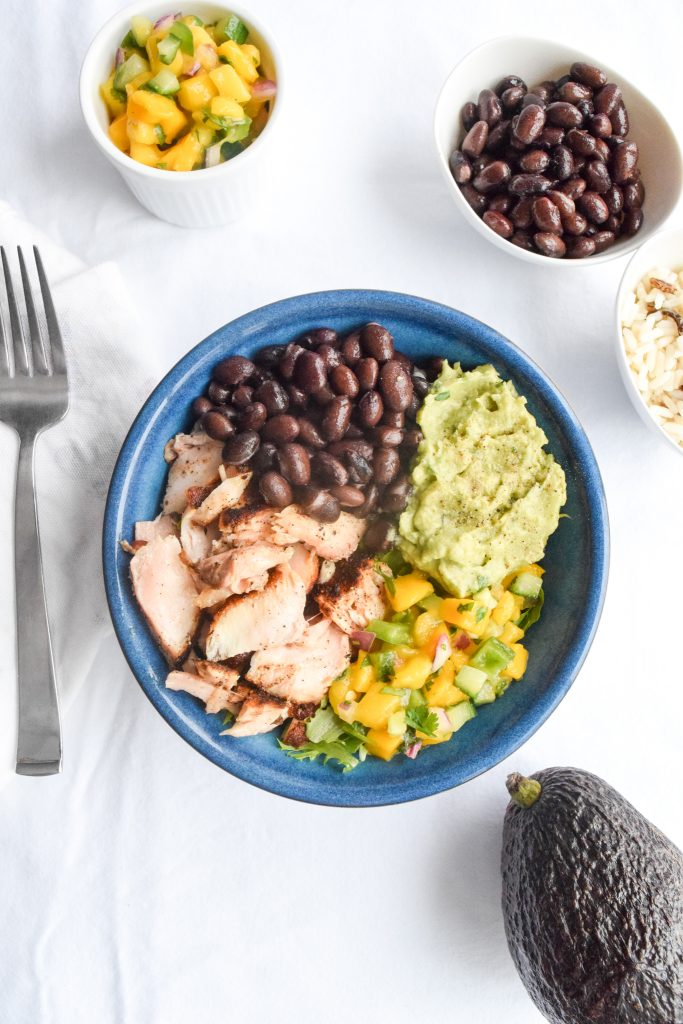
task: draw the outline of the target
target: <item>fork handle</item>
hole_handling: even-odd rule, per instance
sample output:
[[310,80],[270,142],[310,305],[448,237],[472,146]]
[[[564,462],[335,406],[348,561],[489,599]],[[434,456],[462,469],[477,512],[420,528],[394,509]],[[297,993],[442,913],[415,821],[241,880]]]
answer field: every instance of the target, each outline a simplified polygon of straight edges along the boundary
[[18,669],[18,731],[16,773],[24,775],[37,776],[59,773],[61,765],[61,735],[57,694],[44,586],[35,491],[34,458],[36,437],[21,437],[18,462],[15,505],[15,565],[17,657]]

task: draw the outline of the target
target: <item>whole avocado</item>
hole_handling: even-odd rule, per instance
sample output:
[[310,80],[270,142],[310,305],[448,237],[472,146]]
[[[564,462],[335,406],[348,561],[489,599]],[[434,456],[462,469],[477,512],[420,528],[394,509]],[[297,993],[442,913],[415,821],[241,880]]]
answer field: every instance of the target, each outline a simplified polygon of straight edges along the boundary
[[513,773],[506,782],[512,798],[505,814],[502,861],[502,902],[508,946],[521,978],[536,1006],[553,1024],[683,1024],[683,854],[615,790],[598,777],[579,769],[554,767],[526,778]]

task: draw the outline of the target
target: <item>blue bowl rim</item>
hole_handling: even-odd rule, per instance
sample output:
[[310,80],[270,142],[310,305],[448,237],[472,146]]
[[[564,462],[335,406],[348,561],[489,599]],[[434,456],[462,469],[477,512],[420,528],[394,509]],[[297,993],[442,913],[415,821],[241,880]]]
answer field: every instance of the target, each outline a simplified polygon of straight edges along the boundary
[[[371,289],[332,289],[292,296],[261,306],[219,327],[180,358],[150,393],[129,429],[116,460],[106,500],[102,536],[103,571],[106,596],[114,630],[131,672],[150,702],[175,732],[206,758],[230,774],[262,790],[297,801],[319,805],[355,808],[387,806],[426,798],[468,782],[496,766],[521,747],[551,715],[571,687],[588,654],[600,622],[608,582],[610,541],[609,518],[603,483],[593,450],[579,421],[562,392],[532,358],[511,341],[484,322],[445,304],[406,293]],[[440,326],[453,315],[464,318],[486,333],[487,339],[478,338],[476,344],[489,351],[494,362],[499,348],[509,369],[522,371],[546,398],[581,463],[591,522],[590,536],[591,572],[587,587],[588,596],[571,651],[547,688],[524,716],[492,744],[491,756],[468,772],[466,763],[442,769],[426,779],[415,790],[384,790],[381,799],[345,800],[344,786],[325,786],[326,792],[321,794],[320,780],[311,780],[311,793],[301,793],[301,787],[290,787],[288,773],[270,773],[267,782],[250,764],[224,765],[212,748],[186,727],[181,716],[170,712],[169,705],[160,699],[155,684],[148,685],[139,669],[140,656],[119,623],[120,608],[115,584],[118,574],[115,555],[117,540],[117,515],[129,467],[169,386],[176,386],[194,366],[200,353],[212,345],[227,327],[236,328],[273,311],[286,309],[295,323],[298,308],[316,300],[334,307],[334,313],[351,313],[368,303],[376,313],[388,305],[398,314],[407,315],[410,306],[426,318],[436,318]],[[330,772],[331,782],[339,777]]]

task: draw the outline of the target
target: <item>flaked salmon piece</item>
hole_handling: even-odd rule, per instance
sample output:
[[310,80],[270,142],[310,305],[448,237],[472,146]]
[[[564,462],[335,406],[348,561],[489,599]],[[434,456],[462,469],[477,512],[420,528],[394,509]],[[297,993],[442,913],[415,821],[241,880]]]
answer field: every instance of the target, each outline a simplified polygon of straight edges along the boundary
[[325,694],[330,684],[347,666],[350,655],[350,642],[348,637],[332,623],[324,619],[315,625],[307,626],[304,632],[294,641],[287,644],[274,645],[254,653],[246,679],[271,694],[298,703],[319,702]]
[[253,651],[275,644],[288,642],[297,638],[306,626],[303,614],[306,597],[305,587],[300,577],[285,562],[271,570],[268,581],[264,588],[244,595],[231,597],[213,619],[206,640],[206,655],[209,660],[221,661],[241,653]]
[[202,560],[197,567],[201,577],[213,587],[225,589],[236,595],[263,588],[267,582],[269,570],[280,564],[289,561],[293,553],[293,549],[264,542],[257,542],[253,544],[238,547],[219,554],[214,554]]
[[212,522],[205,526],[197,520],[198,510],[189,508],[185,511],[181,519],[180,528],[180,541],[185,557],[190,564],[194,565],[210,555],[213,542],[218,536],[217,527]]
[[321,523],[306,515],[295,505],[291,505],[276,513],[271,526],[274,540],[278,543],[283,544],[302,542],[315,551],[320,557],[336,561],[347,558],[356,550],[365,529],[365,522],[343,511],[334,523]]
[[[291,549],[292,553],[290,560],[290,564],[292,568],[303,580],[307,593],[311,591],[318,578],[319,568],[319,559],[315,552],[302,543],[297,543]],[[281,550],[290,550],[287,547]]]
[[189,435],[179,434],[167,446],[165,456],[174,455],[170,465],[167,485],[162,507],[164,513],[182,513],[188,504],[187,490],[191,488],[204,487],[218,480],[218,469],[222,462],[222,444],[210,438],[204,432]]
[[140,521],[136,522],[134,532],[134,538],[135,542],[143,542],[147,543],[159,538],[176,535],[177,532],[174,520],[171,515],[160,514],[154,520],[148,521]]
[[197,592],[192,572],[182,559],[180,542],[175,535],[156,539],[146,544],[135,553],[130,563],[130,575],[135,596],[151,629],[168,658],[175,664],[187,654],[198,625],[200,612],[196,605]]
[[230,544],[240,545],[262,542],[274,543],[272,525],[278,514],[276,509],[257,503],[250,503],[243,506],[226,510],[219,517],[219,528],[224,537]]
[[246,696],[238,712],[234,723],[229,729],[225,730],[220,734],[238,738],[265,733],[272,730],[284,721],[287,716],[287,703],[257,689]]
[[196,521],[203,525],[207,525],[218,517],[224,510],[238,505],[252,477],[252,473],[247,471],[227,478],[214,488],[197,509],[195,515]]
[[[228,710],[230,705],[234,705],[234,700],[231,692],[232,686],[204,678],[196,674],[185,671],[171,671],[166,680],[166,687],[173,690],[186,692],[203,701],[207,713],[216,713],[222,710]],[[235,684],[240,677],[236,676]]]
[[383,579],[376,567],[374,558],[369,557],[352,559],[338,563],[334,575],[329,582],[316,586],[313,595],[322,613],[346,633],[364,629],[370,620],[383,618],[387,610],[387,603]]
[[199,591],[196,601],[198,607],[203,610],[209,610],[211,609],[218,610],[218,606],[224,604],[230,597],[234,596],[231,590],[218,588],[206,587]]
[[236,668],[217,662],[211,662],[206,660],[196,659],[193,671],[202,678],[203,678],[231,689],[235,687],[240,679],[240,673]]

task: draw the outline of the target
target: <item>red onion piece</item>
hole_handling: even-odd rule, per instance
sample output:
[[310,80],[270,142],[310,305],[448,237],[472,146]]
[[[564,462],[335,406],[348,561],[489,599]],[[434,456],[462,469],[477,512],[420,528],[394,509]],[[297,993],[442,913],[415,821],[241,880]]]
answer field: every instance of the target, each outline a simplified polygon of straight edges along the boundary
[[446,632],[442,632],[438,637],[436,644],[434,657],[432,667],[432,672],[436,672],[443,666],[450,656],[451,652],[449,637]]
[[406,756],[412,759],[416,758],[419,752],[422,747],[422,740],[417,740],[411,744],[407,747],[405,752]]
[[124,50],[119,46],[116,51],[115,58],[115,66],[118,67],[123,63],[125,59],[125,55]]
[[275,97],[277,90],[276,82],[266,79],[259,79],[251,85],[252,97],[255,99],[260,99],[265,100]]
[[438,722],[438,732],[452,732],[453,728],[452,724],[444,708],[435,707],[430,710],[437,716]]
[[201,60],[201,65],[207,69],[212,69],[218,66],[219,62],[219,57],[217,52],[213,47],[206,44],[201,44],[197,49],[196,54],[197,58]]
[[457,638],[455,642],[455,647],[462,650],[467,648],[470,642],[470,637],[465,633],[460,633]]
[[188,77],[192,77],[196,75],[201,69],[202,65],[198,61],[194,61],[190,67],[185,73]]
[[359,630],[351,633],[350,636],[351,640],[357,644],[362,650],[369,651],[377,635],[372,632]]
[[162,31],[171,27],[175,20],[181,16],[178,14],[166,14],[153,23],[153,29]]

